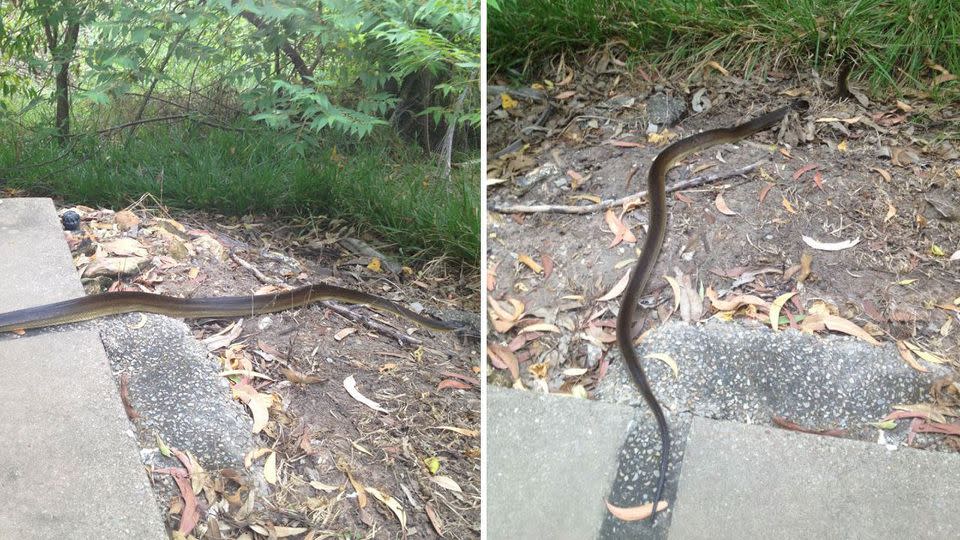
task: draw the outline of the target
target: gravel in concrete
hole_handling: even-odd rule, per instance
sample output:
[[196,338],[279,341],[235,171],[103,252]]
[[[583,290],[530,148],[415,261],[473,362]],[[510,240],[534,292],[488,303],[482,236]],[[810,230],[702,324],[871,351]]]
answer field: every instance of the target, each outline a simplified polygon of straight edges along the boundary
[[[809,428],[841,428],[851,437],[875,441],[878,430],[869,425],[889,413],[893,404],[923,401],[931,382],[948,371],[933,366],[930,374],[921,374],[906,366],[892,345],[876,347],[852,338],[813,336],[789,330],[775,333],[766,328],[714,322],[699,326],[673,322],[657,329],[644,340],[638,351],[641,358],[652,352],[666,353],[678,363],[678,377],[664,363],[646,358],[644,362],[651,384],[667,415],[673,442],[665,499],[674,499],[688,427],[693,416],[769,425],[775,415]],[[642,412],[641,420],[620,452],[620,464],[610,499],[618,504],[631,506],[651,500],[661,448],[652,415],[620,362],[615,362],[597,390],[597,399],[637,405]],[[670,523],[672,508],[651,528],[648,522],[623,523],[608,515],[603,526],[601,538],[664,538]],[[896,430],[883,433],[887,441],[896,444],[906,439],[908,421]]]

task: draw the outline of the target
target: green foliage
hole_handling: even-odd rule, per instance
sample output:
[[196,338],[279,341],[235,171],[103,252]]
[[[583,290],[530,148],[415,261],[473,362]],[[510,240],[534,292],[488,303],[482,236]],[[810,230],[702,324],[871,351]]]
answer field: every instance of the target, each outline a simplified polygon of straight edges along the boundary
[[491,71],[507,72],[537,64],[539,60],[564,51],[571,52],[600,47],[613,40],[623,40],[639,53],[636,59],[654,64],[662,71],[689,69],[711,59],[748,72],[773,68],[814,67],[833,67],[840,52],[851,47],[861,62],[855,74],[864,73],[869,79],[875,92],[896,92],[907,86],[948,97],[960,93],[960,83],[955,81],[931,88],[929,83],[937,73],[929,67],[929,62],[939,64],[955,75],[960,75],[960,13],[955,2],[943,0],[841,0],[834,2],[807,0],[784,2],[776,0],[731,0],[634,2],[627,0],[501,0],[488,13],[488,43]]
[[436,181],[443,172],[417,149],[390,139],[368,138],[361,147],[351,151],[348,138],[329,141],[329,146],[308,148],[302,158],[270,133],[253,131],[231,132],[179,125],[143,127],[141,137],[131,144],[104,144],[93,138],[76,139],[74,149],[79,161],[45,137],[31,138],[20,132],[0,133],[0,177],[8,179],[5,187],[44,196],[55,196],[75,203],[123,207],[147,191],[172,208],[201,209],[233,215],[252,213],[291,216],[324,214],[364,226],[392,245],[401,256],[412,261],[444,256],[469,268],[479,268],[480,246],[480,217],[479,164],[456,170],[448,183]]
[[[409,144],[396,118],[412,115],[439,130],[452,124],[468,159],[476,159],[476,138],[466,138],[479,125],[480,5],[474,0],[214,0],[210,2],[183,2],[179,0],[24,0],[0,3],[0,176],[6,186],[89,204],[122,205],[146,190],[181,208],[209,208],[224,212],[328,213],[356,220],[382,233],[407,255],[448,256],[476,267],[479,263],[479,167],[454,170],[451,179],[436,167],[437,158]],[[79,39],[70,59],[70,136],[55,144],[53,79],[61,60],[46,45],[44,23],[66,27],[66,21],[80,22]],[[411,89],[424,101],[409,101]]]

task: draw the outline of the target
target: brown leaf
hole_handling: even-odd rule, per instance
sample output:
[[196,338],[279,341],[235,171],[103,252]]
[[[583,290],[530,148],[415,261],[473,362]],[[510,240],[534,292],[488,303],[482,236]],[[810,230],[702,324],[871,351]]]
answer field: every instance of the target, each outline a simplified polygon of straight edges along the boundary
[[874,345],[880,345],[880,342],[874,338],[864,330],[852,322],[836,315],[824,315],[822,318],[826,328],[832,331],[841,332],[858,338]]
[[609,143],[615,147],[632,148],[640,148],[645,147],[643,143],[624,141],[614,140]]
[[471,388],[470,385],[457,380],[451,379],[446,379],[438,383],[437,390],[449,389],[447,388],[467,390]]
[[814,175],[814,182],[817,187],[822,191],[824,191],[823,188],[823,179],[821,174],[820,171],[816,171]]
[[489,293],[494,290],[496,286],[496,272],[499,262],[497,262],[490,265],[487,271],[487,281],[486,286]]
[[576,91],[570,90],[559,93],[553,97],[555,98],[555,99],[560,101],[568,99],[576,95]]
[[487,343],[487,353],[492,365],[498,369],[508,369],[514,381],[519,379],[519,363],[517,358],[512,351],[507,348],[495,343]]
[[[638,521],[646,519],[652,514],[653,508],[653,502],[633,507],[618,507],[605,500],[605,503],[610,514],[623,521]],[[668,501],[657,501],[657,511],[661,512],[669,507]]]
[[294,369],[284,367],[286,368],[281,369],[282,374],[291,382],[298,384],[313,384],[326,381],[326,379],[317,375],[305,374]]
[[431,503],[426,503],[425,510],[431,524],[436,531],[439,537],[444,537],[444,526],[443,522],[440,517],[437,513],[432,507]]
[[810,275],[812,271],[812,253],[806,250],[801,254],[800,265],[800,272],[797,278],[797,283],[803,283]]
[[881,176],[885,181],[889,182],[893,181],[890,173],[884,169],[875,167],[870,169],[874,171],[881,175]]
[[721,191],[717,196],[715,202],[715,206],[723,215],[734,216],[739,214],[731,210],[728,206],[723,196]]
[[614,238],[608,248],[614,247],[623,241],[630,243],[635,243],[636,239],[627,226],[623,223],[621,219],[616,216],[612,209],[608,209],[605,215],[605,220],[610,229],[610,231],[614,233]]
[[553,271],[554,267],[554,263],[551,256],[545,253],[541,253],[541,257],[543,269],[543,274],[544,278],[549,278]]
[[768,182],[759,190],[758,200],[759,204],[762,204],[770,190],[774,187],[775,184]]
[[820,165],[817,163],[809,163],[802,167],[795,172],[792,177],[793,180],[798,180],[802,175],[811,170],[818,168]]
[[921,365],[916,359],[913,354],[901,340],[897,340],[896,345],[899,353],[902,359],[910,365],[910,367],[919,372],[929,372],[929,369]]

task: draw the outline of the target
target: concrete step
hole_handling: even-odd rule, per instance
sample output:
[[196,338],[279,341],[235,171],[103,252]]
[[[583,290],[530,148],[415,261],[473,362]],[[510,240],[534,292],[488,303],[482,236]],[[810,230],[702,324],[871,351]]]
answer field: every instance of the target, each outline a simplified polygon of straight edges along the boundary
[[[118,393],[99,336],[93,331],[33,332],[20,338],[11,333],[0,335],[0,363],[5,377],[0,389],[0,492],[7,502],[0,506],[0,538],[161,539],[167,536]],[[0,199],[0,313],[83,295],[53,204],[49,199]]]

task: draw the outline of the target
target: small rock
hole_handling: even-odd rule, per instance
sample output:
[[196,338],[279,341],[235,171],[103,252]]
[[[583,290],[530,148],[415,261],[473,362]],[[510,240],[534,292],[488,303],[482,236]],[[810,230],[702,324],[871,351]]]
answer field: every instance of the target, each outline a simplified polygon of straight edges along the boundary
[[138,226],[140,222],[139,218],[131,211],[124,210],[116,213],[114,217],[115,222],[121,230],[129,230]]
[[559,167],[555,163],[549,162],[529,172],[523,177],[516,180],[516,183],[518,187],[526,189],[531,187],[537,183],[549,178],[552,178],[561,174]]
[[658,93],[650,97],[647,102],[647,110],[649,122],[662,126],[672,126],[680,119],[686,110],[686,104],[683,100],[672,97],[665,94]]

